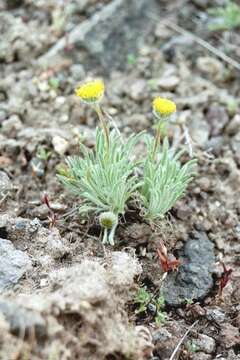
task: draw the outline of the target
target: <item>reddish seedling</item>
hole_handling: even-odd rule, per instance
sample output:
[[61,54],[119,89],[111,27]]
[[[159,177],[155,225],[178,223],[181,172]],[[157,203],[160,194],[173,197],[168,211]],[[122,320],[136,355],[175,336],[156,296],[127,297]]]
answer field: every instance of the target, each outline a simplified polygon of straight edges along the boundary
[[227,269],[225,264],[222,262],[220,262],[223,268],[223,273],[222,273],[220,278],[219,281],[219,292],[221,296],[223,291],[223,290],[230,280],[231,276],[231,275],[233,271],[231,268]]
[[47,194],[44,194],[42,201],[44,205],[45,204],[48,207],[49,211],[50,216],[49,214],[48,218],[50,223],[50,227],[54,227],[56,225],[58,218],[58,213],[57,215],[52,207],[51,207],[49,199]]
[[160,262],[161,268],[162,266],[163,271],[167,273],[171,271],[178,270],[178,268],[180,264],[180,260],[177,259],[173,256],[169,257],[167,253],[167,249],[163,243],[161,242],[160,241],[160,245],[158,249],[157,250],[157,254]]

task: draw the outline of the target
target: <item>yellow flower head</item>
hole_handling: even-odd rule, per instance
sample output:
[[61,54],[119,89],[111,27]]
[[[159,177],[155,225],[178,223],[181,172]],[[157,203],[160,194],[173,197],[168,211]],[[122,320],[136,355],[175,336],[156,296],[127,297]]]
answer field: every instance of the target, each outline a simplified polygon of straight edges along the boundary
[[165,117],[169,117],[170,116],[174,113],[176,112],[176,105],[173,101],[159,97],[158,97],[154,99],[152,104],[153,108],[153,111],[154,115],[161,119]]
[[91,80],[93,81],[88,81],[84,83],[75,90],[76,95],[83,101],[87,103],[92,104],[100,101],[104,94],[105,87],[103,81],[101,80]]

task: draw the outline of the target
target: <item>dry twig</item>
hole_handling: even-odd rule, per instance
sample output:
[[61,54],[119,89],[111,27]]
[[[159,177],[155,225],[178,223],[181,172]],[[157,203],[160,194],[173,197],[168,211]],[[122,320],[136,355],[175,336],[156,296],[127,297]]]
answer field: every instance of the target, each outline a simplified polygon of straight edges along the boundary
[[[240,63],[230,57],[223,52],[212,45],[210,44],[206,41],[192,33],[188,31],[176,24],[172,22],[166,20],[162,23],[166,26],[182,35],[186,35],[191,38],[200,45],[218,57],[225,62],[232,66],[238,70],[240,70]],[[158,19],[155,14],[150,14],[149,16],[157,21],[159,21],[159,17]]]
[[186,338],[189,333],[198,322],[198,320],[196,320],[185,333],[183,337],[180,340],[173,352],[169,360],[174,360],[175,355],[176,355],[179,350],[180,347]]

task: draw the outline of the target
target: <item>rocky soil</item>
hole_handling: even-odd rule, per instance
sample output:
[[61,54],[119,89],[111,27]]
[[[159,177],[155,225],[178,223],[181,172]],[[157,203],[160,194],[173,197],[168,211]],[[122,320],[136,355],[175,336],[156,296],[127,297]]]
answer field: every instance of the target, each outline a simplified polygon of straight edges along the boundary
[[[170,24],[177,24],[228,54],[235,62],[239,57],[240,34],[236,31],[210,32],[208,28],[208,7],[223,3],[219,1],[197,0],[192,1],[102,0],[10,0],[0,0],[0,288],[0,359],[63,360],[74,359],[105,360],[140,359],[163,360],[240,360],[240,221],[240,107],[239,70],[217,57],[187,34],[177,32]],[[78,216],[77,207],[80,202],[63,188],[56,177],[57,167],[64,162],[66,156],[78,153],[78,143],[82,140],[89,148],[93,146],[97,119],[88,107],[80,104],[73,92],[78,83],[90,76],[101,76],[104,80],[108,91],[102,105],[108,115],[125,135],[145,129],[152,133],[151,99],[158,94],[175,100],[178,110],[178,119],[188,127],[194,155],[198,160],[197,176],[190,185],[186,195],[172,210],[156,231],[144,222],[130,208],[117,230],[115,247],[103,247],[100,240],[101,230],[95,218],[83,219]],[[161,241],[165,243],[169,254],[180,260],[179,270],[164,274],[156,253]],[[144,311],[139,313],[139,303],[136,299],[142,287],[151,295]],[[225,274],[222,263],[233,272],[220,295],[219,284]],[[156,303],[160,293],[165,302],[161,309],[162,321],[157,321]],[[170,139],[181,138],[180,129],[173,125],[170,129]],[[48,197],[52,211],[41,201],[45,193]],[[53,227],[49,227],[53,211],[58,219]],[[141,144],[137,152],[142,152]]]

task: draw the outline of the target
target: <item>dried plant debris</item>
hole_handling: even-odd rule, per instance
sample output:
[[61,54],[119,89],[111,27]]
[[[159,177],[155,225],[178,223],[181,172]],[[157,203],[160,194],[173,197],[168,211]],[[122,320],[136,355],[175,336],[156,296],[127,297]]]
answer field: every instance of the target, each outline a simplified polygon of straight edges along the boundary
[[111,257],[110,253],[103,266],[98,260],[88,259],[83,260],[80,264],[57,270],[50,274],[50,284],[53,291],[31,295],[20,295],[15,301],[7,302],[3,297],[0,302],[0,310],[6,322],[9,326],[9,331],[14,334],[23,334],[29,338],[33,332],[37,338],[45,339],[46,343],[45,353],[48,348],[48,356],[50,356],[51,348],[49,342],[56,332],[60,332],[65,338],[62,344],[72,357],[76,356],[80,359],[90,358],[95,359],[104,359],[108,356],[118,354],[119,358],[145,359],[152,351],[151,336],[146,339],[147,329],[144,333],[144,327],[140,330],[129,324],[123,306],[128,296],[123,293],[134,285],[134,277],[140,274],[141,267],[136,259],[127,253],[113,252]]

